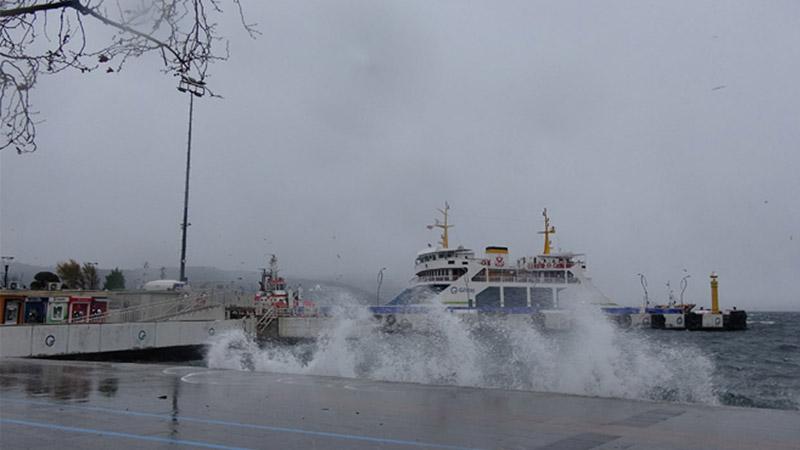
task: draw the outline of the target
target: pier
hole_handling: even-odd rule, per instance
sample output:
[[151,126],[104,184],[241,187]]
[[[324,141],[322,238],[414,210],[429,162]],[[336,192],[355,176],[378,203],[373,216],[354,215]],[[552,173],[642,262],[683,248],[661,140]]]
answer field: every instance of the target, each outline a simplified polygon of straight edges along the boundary
[[243,327],[243,321],[226,319],[227,298],[223,296],[211,296],[206,293],[187,294],[174,292],[156,293],[124,293],[118,296],[108,292],[64,291],[1,291],[4,324],[0,328],[0,357],[39,357],[60,356],[204,346],[216,334]]
[[796,449],[800,438],[800,412],[598,398],[549,393],[412,384],[291,374],[213,370],[197,367],[7,359],[0,366],[0,434],[4,448],[154,448],[166,445],[223,449],[270,448],[359,449],[611,449]]

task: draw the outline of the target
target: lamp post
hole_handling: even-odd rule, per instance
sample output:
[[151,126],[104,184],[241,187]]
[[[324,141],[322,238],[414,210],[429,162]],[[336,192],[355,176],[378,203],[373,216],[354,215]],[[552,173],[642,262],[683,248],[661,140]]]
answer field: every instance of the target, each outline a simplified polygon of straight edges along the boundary
[[2,259],[4,268],[3,281],[3,288],[7,290],[8,284],[8,274],[9,266],[10,262],[14,260],[14,256],[1,256],[0,259]]
[[645,275],[641,273],[638,273],[640,280],[644,293],[644,306],[642,312],[646,312],[645,311],[650,302],[649,301],[649,297],[647,289],[647,281]]
[[688,279],[692,275],[686,274],[681,280],[681,286],[680,303],[683,307],[684,303],[684,293],[688,285]]
[[379,270],[377,277],[377,285],[376,302],[376,306],[380,306],[380,291],[383,280],[383,272],[387,269],[384,267]]
[[191,150],[192,138],[193,110],[193,100],[195,96],[202,97],[205,93],[205,83],[183,75],[179,83],[178,90],[183,93],[189,93],[190,100],[189,105],[188,130],[186,165],[183,215],[183,220],[181,224],[182,233],[181,246],[180,271],[180,281],[186,282],[187,278],[185,273],[186,263],[187,229],[189,225],[188,220],[189,183],[190,171]]

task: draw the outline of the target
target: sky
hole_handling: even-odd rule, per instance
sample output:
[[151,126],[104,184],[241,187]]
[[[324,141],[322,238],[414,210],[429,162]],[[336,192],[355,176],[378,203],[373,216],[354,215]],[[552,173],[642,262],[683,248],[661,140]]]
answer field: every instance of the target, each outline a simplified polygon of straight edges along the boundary
[[[393,293],[409,284],[416,252],[439,239],[428,229],[446,200],[451,205],[452,243],[481,251],[487,245],[507,245],[516,258],[541,252],[542,209],[546,207],[557,230],[553,243],[561,250],[585,253],[595,285],[620,304],[640,304],[642,295],[637,272],[646,274],[651,298],[664,300],[669,280],[677,291],[681,276],[691,274],[687,299],[708,304],[708,274],[719,272],[721,305],[755,309],[800,309],[800,209],[797,198],[800,193],[800,3],[789,1],[749,2],[436,1],[244,1],[247,22],[256,22],[261,35],[252,40],[238,24],[232,6],[219,27],[230,41],[230,60],[212,66],[209,85],[225,98],[196,100],[191,180],[188,264],[240,270],[263,267],[270,252],[278,255],[286,274],[347,282],[371,290],[379,269],[386,267],[384,288]],[[30,155],[0,151],[0,252],[25,263],[47,265],[70,258],[98,262],[101,267],[175,266],[179,264],[188,103],[172,76],[161,73],[156,54],[131,61],[121,73],[66,73],[42,78],[31,97],[39,112],[38,151]],[[91,23],[88,31],[103,40],[109,31]]]

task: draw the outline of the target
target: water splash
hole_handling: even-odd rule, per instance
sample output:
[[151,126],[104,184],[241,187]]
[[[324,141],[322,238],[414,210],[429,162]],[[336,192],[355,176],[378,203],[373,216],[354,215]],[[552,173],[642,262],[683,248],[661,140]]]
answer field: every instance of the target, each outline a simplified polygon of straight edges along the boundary
[[584,300],[570,301],[575,321],[573,331],[566,333],[544,333],[537,330],[528,317],[512,315],[505,317],[482,316],[465,318],[448,312],[441,305],[432,309],[430,315],[409,317],[414,330],[406,333],[384,333],[365,308],[348,309],[338,314],[314,344],[289,345],[270,343],[260,347],[238,330],[216,337],[207,355],[208,367],[299,374],[308,374],[391,381],[554,392],[596,396],[717,404],[712,383],[713,363],[698,348],[667,346],[643,332],[620,330],[601,318],[595,307]]

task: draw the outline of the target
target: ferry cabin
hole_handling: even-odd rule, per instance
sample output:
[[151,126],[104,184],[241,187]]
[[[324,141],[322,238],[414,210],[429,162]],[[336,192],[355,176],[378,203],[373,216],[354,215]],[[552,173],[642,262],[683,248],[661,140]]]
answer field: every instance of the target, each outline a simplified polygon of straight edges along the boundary
[[437,222],[429,227],[437,227],[443,230],[439,247],[430,247],[418,253],[415,260],[415,275],[412,286],[389,303],[393,306],[427,303],[434,296],[453,309],[514,312],[533,312],[544,309],[558,308],[561,292],[571,285],[589,281],[585,273],[586,265],[580,254],[551,252],[550,234],[555,233],[555,228],[550,225],[545,211],[545,245],[542,254],[521,258],[512,263],[509,259],[509,248],[497,246],[486,247],[484,254],[476,257],[475,252],[460,246],[456,248],[448,248],[448,230],[453,226],[447,222],[447,206],[441,212],[444,216],[444,223]]
[[508,264],[508,249],[504,247],[487,247],[482,257],[476,257],[472,250],[460,247],[454,249],[430,249],[420,252],[416,257],[414,285],[392,301],[393,306],[422,303],[425,297],[437,294],[442,303],[455,307],[488,310],[497,308],[544,309],[557,308],[560,293],[570,285],[580,283],[586,266],[576,253],[563,253],[520,258],[515,264]]

